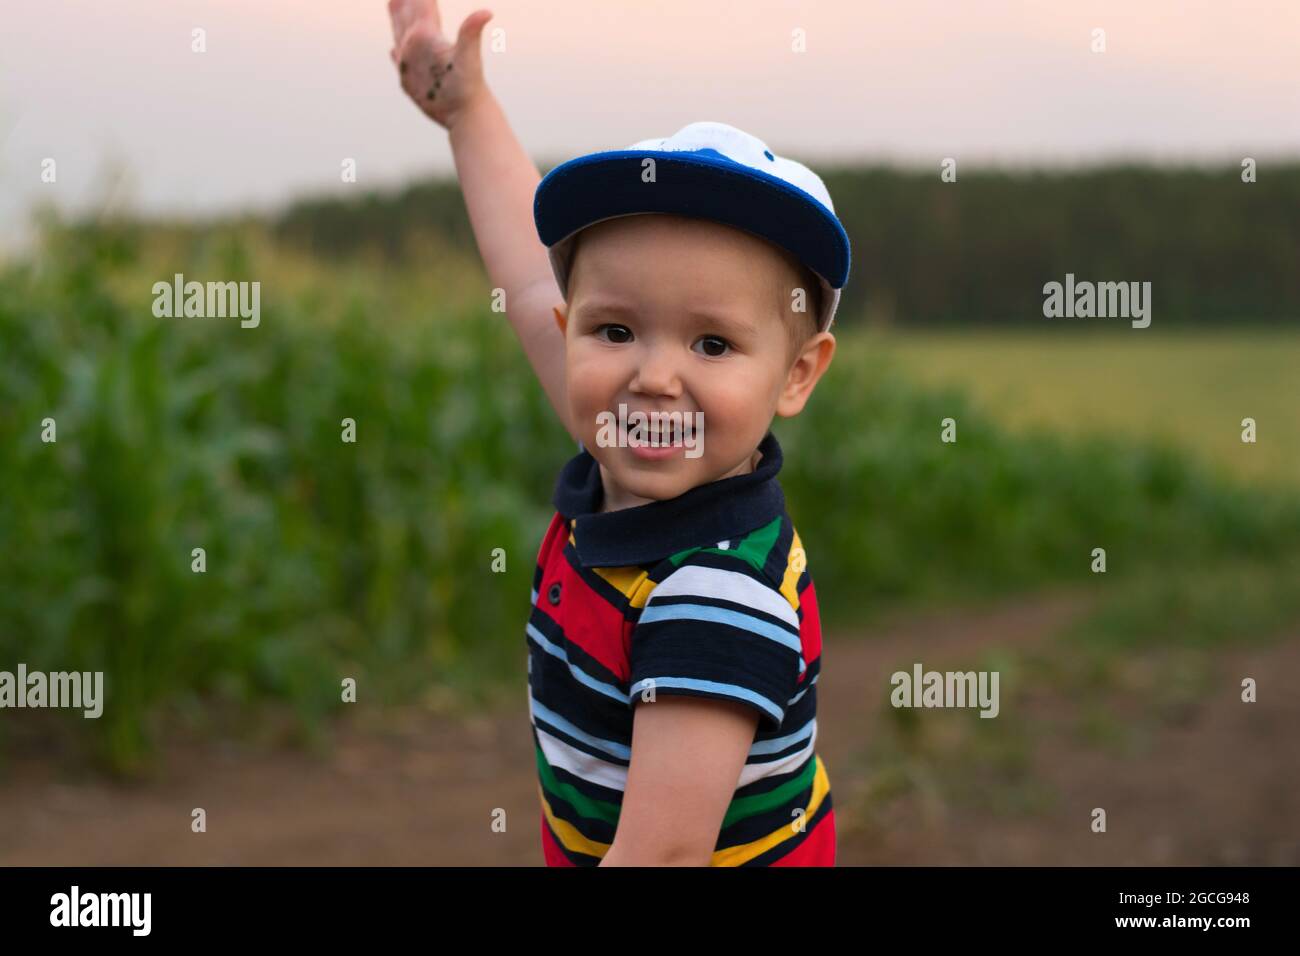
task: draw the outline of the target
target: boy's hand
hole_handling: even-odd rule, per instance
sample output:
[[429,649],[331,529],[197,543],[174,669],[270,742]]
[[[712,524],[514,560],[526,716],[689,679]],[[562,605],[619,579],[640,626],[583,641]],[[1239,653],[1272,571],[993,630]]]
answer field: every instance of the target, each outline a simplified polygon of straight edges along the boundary
[[389,0],[388,5],[395,43],[390,55],[398,69],[402,87],[424,113],[450,131],[462,110],[485,90],[480,44],[481,30],[493,14],[487,10],[478,10],[468,16],[461,25],[454,45],[444,36],[436,0]]

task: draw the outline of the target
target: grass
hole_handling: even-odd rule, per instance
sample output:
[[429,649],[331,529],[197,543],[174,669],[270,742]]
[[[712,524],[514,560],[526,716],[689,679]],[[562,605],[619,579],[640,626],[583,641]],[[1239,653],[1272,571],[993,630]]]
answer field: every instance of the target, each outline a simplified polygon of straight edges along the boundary
[[1111,581],[1094,611],[1076,623],[1063,635],[1069,646],[1123,654],[1142,648],[1175,646],[1213,649],[1267,641],[1300,624],[1300,562],[1292,555],[1275,561],[1224,560],[1197,567],[1179,567],[1158,571],[1150,569]]
[[[340,681],[357,678],[360,700],[377,704],[453,699],[471,708],[523,683],[524,627],[535,554],[550,514],[554,475],[573,451],[502,317],[468,292],[447,259],[408,273],[375,264],[331,267],[281,248],[256,231],[220,232],[174,244],[131,228],[49,229],[41,256],[0,268],[0,662],[24,661],[33,670],[105,670],[106,715],[74,730],[95,736],[103,761],[127,773],[149,761],[152,743],[175,714],[288,703],[307,728],[340,707]],[[1220,583],[1192,580],[1197,622],[1229,627],[1245,593],[1258,608],[1249,626],[1269,626],[1294,610],[1294,593],[1250,566],[1285,568],[1300,548],[1300,489],[1243,487],[1220,476],[1174,444],[1006,427],[958,389],[924,385],[869,340],[844,334],[845,348],[804,415],[776,425],[788,458],[781,479],[807,549],[827,628],[858,624],[899,601],[931,604],[1007,595],[1059,582],[1106,586],[1235,565],[1239,576]],[[262,281],[262,324],[243,330],[236,319],[157,319],[151,315],[151,284],[181,271],[187,278]],[[1101,626],[1109,638],[1163,620],[1174,597],[1135,590]],[[1106,547],[1112,574],[1103,584],[1088,572],[1093,547]],[[957,443],[939,441],[944,417],[959,423]],[[40,441],[41,422],[57,420],[58,442]],[[357,442],[342,442],[341,420],[357,422]],[[194,548],[206,549],[206,572],[191,571]],[[493,549],[505,549],[506,573],[493,573]],[[1272,382],[1258,381],[1261,397],[1276,400]]]
[[[926,385],[960,387],[1000,423],[1016,429],[1039,427],[1074,436],[1098,434],[1168,442],[1189,450],[1221,476],[1278,486],[1300,487],[1300,330],[1188,330],[1155,322],[1145,331],[1099,322],[1082,330],[1054,327],[1038,333],[1008,332],[883,333],[852,340],[850,366],[862,349],[881,353]],[[1257,442],[1243,444],[1241,420],[1248,416],[1257,422]]]

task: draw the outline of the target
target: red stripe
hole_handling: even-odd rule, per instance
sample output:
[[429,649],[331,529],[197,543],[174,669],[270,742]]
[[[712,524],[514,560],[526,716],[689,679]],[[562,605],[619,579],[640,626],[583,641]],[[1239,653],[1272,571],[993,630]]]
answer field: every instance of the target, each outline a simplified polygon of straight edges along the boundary
[[[559,626],[568,642],[580,648],[604,667],[619,680],[626,681],[630,678],[630,665],[628,657],[628,639],[632,626],[620,610],[595,591],[573,568],[563,554],[568,537],[568,528],[562,525],[552,530],[553,538],[549,538],[543,548],[543,573],[536,607]],[[556,581],[561,585],[559,606],[550,603],[549,590]]]
[[551,552],[557,547],[562,548],[568,536],[568,526],[560,514],[556,513],[553,517],[544,536],[538,553],[537,564],[544,568],[549,561]]
[[542,843],[545,865],[549,867],[575,867],[574,863],[564,854],[552,834],[546,819],[544,811],[540,811]]
[[790,867],[835,866],[836,841],[833,807],[814,827],[794,850],[771,864],[774,867]]
[[[814,586],[811,580],[800,596],[800,608],[803,612],[800,624],[800,635],[804,660],[807,667],[811,668],[812,663],[820,657],[822,650],[822,637],[818,604]],[[800,682],[808,674],[806,669],[800,676]]]

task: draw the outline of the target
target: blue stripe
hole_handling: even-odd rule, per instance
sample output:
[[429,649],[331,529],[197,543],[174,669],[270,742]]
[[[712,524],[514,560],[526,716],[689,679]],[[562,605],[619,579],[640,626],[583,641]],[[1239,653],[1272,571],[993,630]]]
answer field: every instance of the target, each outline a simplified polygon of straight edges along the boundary
[[642,624],[666,620],[691,620],[721,623],[752,632],[771,639],[797,653],[801,653],[801,642],[799,637],[782,628],[768,622],[733,610],[704,605],[688,604],[656,605],[652,603],[642,614],[637,622]]
[[531,697],[535,717],[539,717],[566,734],[608,754],[627,760],[631,758],[631,748],[618,742],[596,737],[582,730],[575,725],[539,703],[535,697]]
[[639,688],[652,685],[657,688],[678,688],[702,691],[741,700],[755,705],[779,722],[783,716],[782,710],[772,701],[744,687],[701,679],[665,677],[645,678],[633,685],[628,696],[629,703],[640,694]]
[[812,728],[815,718],[810,718],[802,728],[784,737],[755,742],[750,749],[750,754],[759,754],[774,753],[785,749],[796,743],[801,743],[811,736]]
[[622,704],[627,703],[626,696],[617,687],[602,682],[587,674],[574,664],[568,660],[565,650],[551,642],[537,629],[535,625],[530,622],[526,625],[526,631],[543,650],[565,663],[576,680],[586,686]]

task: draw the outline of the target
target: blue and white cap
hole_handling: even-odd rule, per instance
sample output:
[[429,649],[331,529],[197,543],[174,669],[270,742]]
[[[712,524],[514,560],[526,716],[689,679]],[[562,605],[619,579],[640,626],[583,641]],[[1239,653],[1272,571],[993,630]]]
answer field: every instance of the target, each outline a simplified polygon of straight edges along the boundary
[[[747,231],[785,249],[815,274],[823,285],[818,330],[829,329],[850,270],[850,246],[847,233],[835,214],[831,198],[821,178],[800,163],[773,154],[763,141],[735,127],[715,122],[695,122],[667,138],[644,140],[622,150],[599,152],[575,158],[554,168],[542,179],[535,193],[534,217],[540,239],[548,249],[552,267],[562,293],[566,295],[573,237],[581,230],[603,220],[645,213],[669,213],[713,220]],[[654,159],[654,181],[642,177],[646,159]]]

